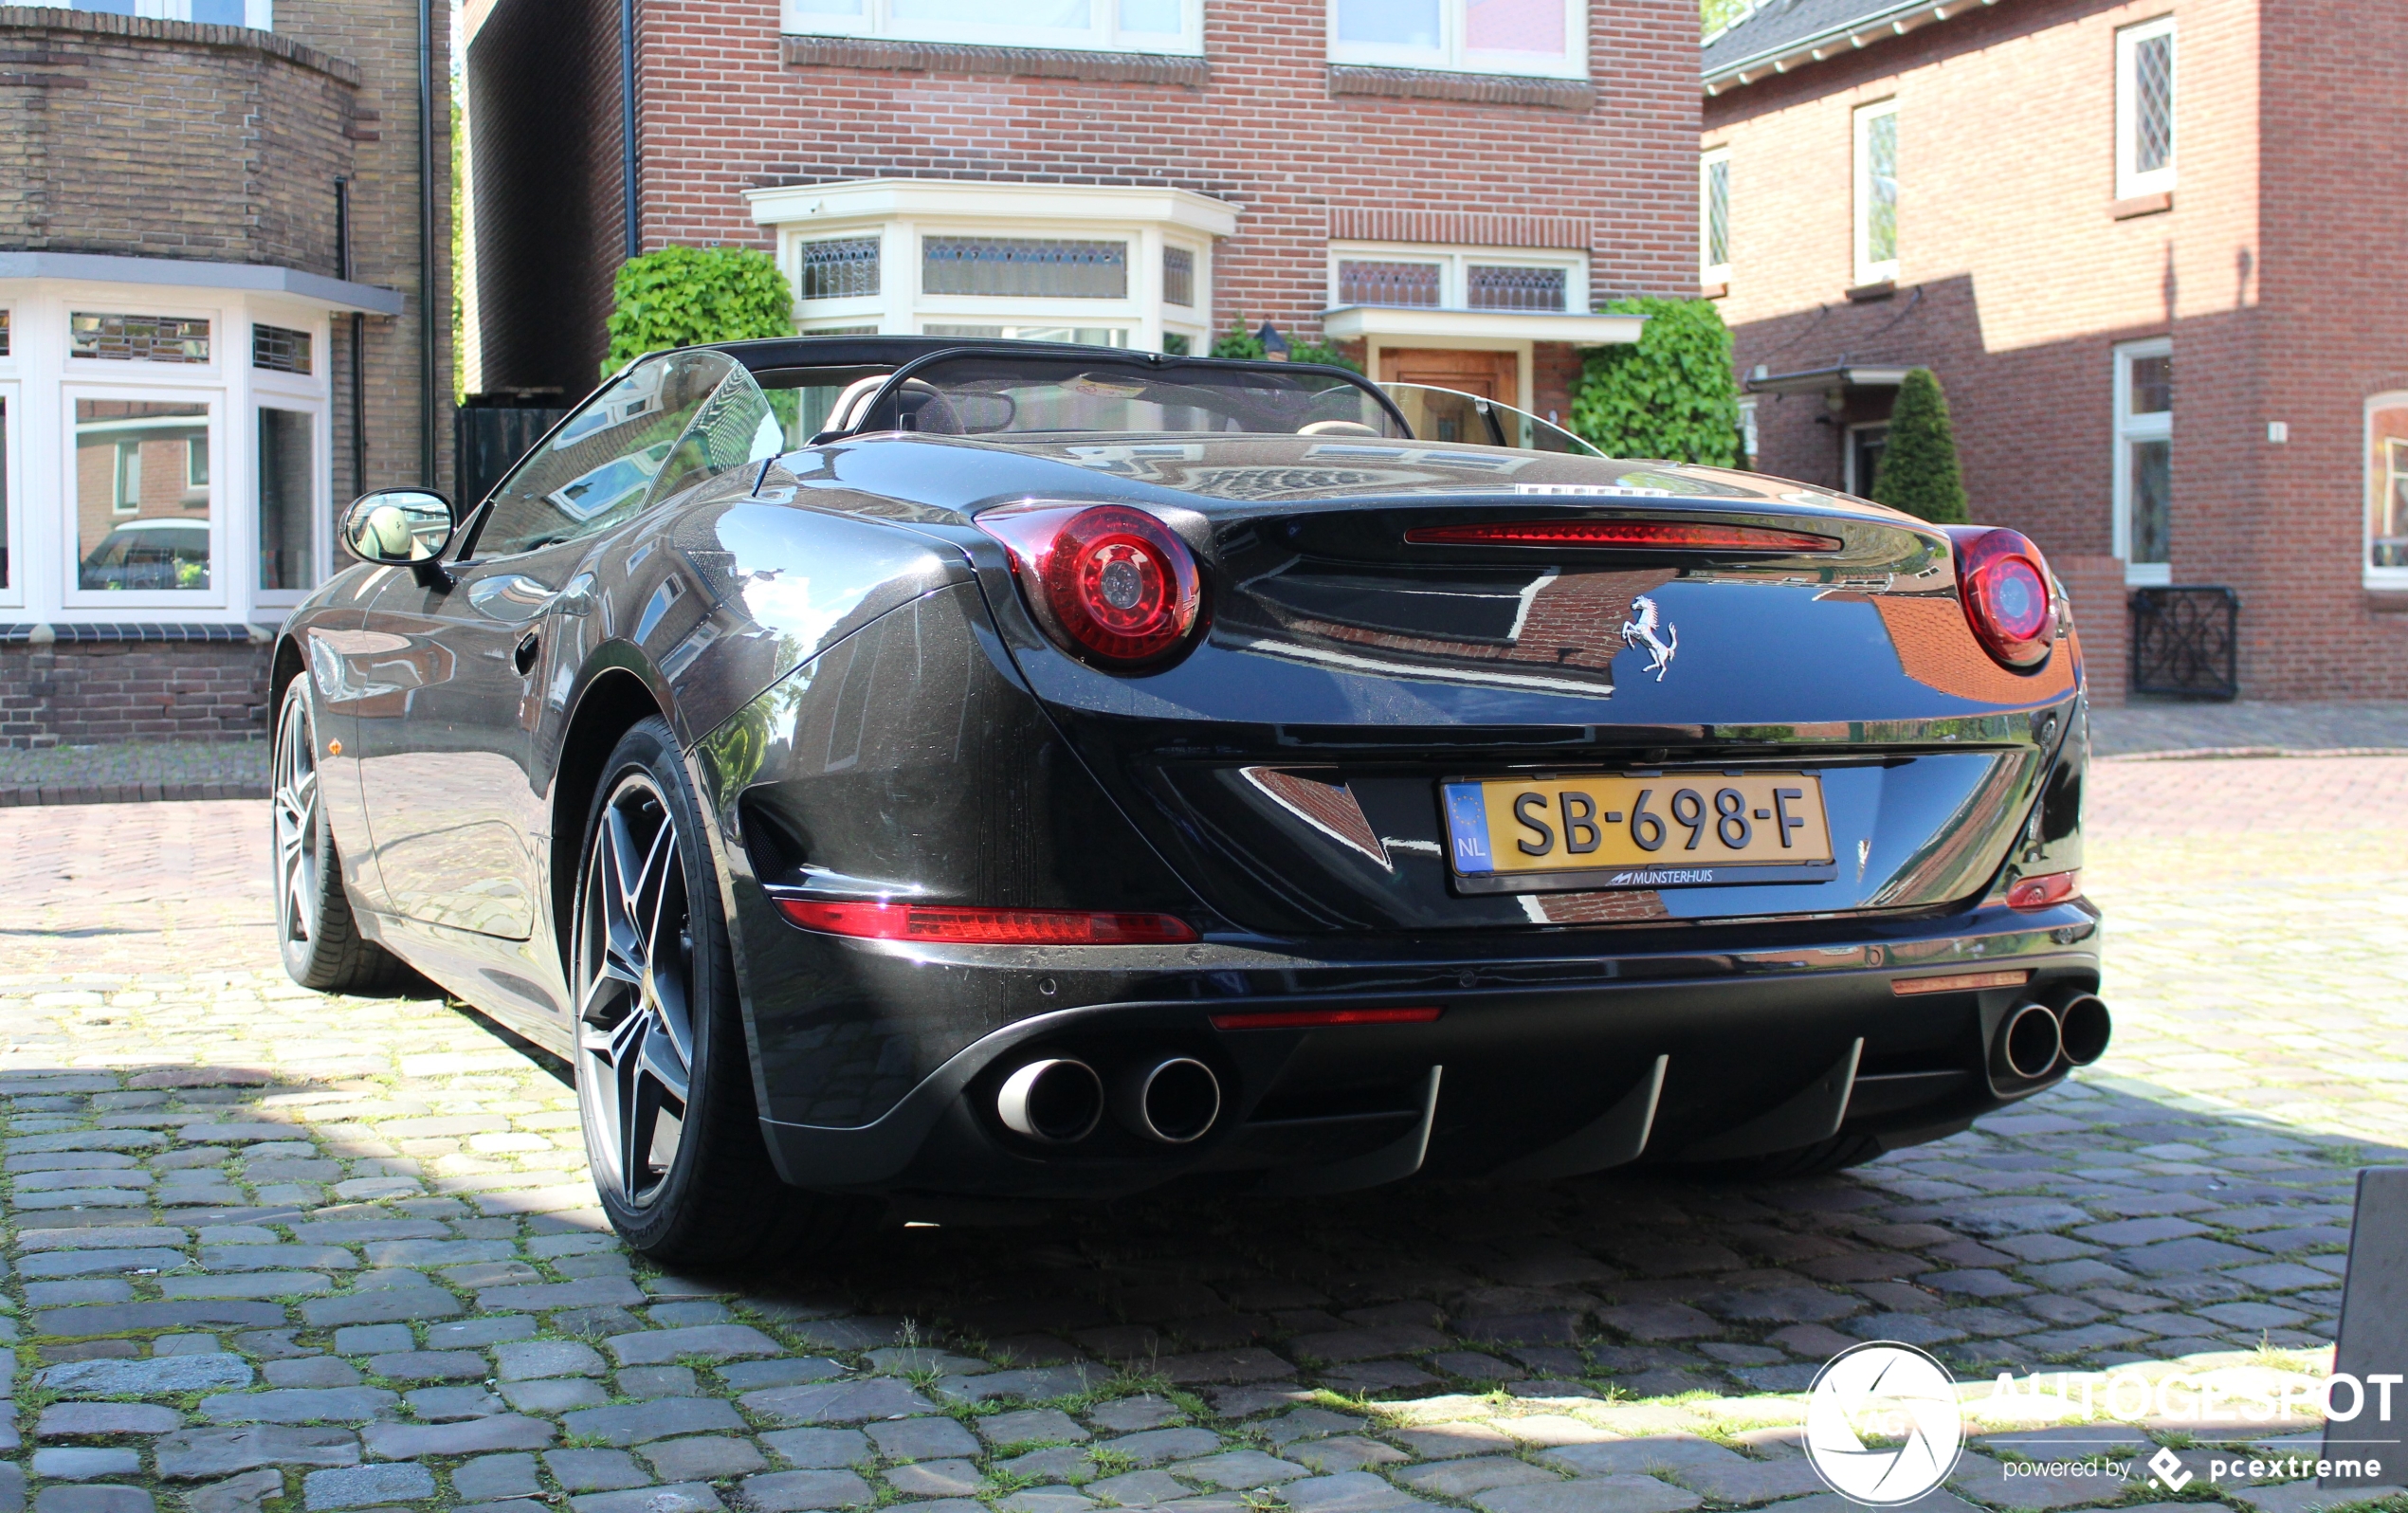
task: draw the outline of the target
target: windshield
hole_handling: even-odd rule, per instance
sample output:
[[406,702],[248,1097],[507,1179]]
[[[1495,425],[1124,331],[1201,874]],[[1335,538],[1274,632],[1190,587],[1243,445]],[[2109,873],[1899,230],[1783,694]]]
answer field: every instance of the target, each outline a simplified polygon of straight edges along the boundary
[[907,430],[952,435],[1267,433],[1411,439],[1374,387],[1341,373],[1240,364],[1113,362],[1082,355],[977,353],[938,356],[905,370],[900,380],[841,398],[828,418],[830,431]]
[[1499,446],[1520,449],[1600,457],[1607,454],[1573,433],[1536,415],[1483,396],[1424,385],[1392,382],[1381,385],[1407,417],[1416,437],[1423,440]]

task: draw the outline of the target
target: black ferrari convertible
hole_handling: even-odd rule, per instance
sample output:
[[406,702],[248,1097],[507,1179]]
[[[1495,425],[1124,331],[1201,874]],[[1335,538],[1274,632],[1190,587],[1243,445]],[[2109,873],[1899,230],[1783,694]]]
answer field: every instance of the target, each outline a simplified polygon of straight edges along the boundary
[[1542,422],[1473,396],[1387,391],[1342,370],[1018,343],[867,337],[749,341],[644,357],[578,407],[465,515],[433,493],[382,490],[351,506],[342,538],[360,559],[293,613],[276,643],[275,823],[283,960],[305,985],[365,992],[412,969],[572,1061],[602,1204],[637,1249],[687,1264],[830,1243],[874,1213],[926,1218],[1194,1180],[1314,1194],[1432,1175],[1544,1180],[1641,1160],[1802,1175],[1947,1135],[2102,1053],[2097,915],[2078,887],[2086,724],[2079,645],[2041,554],[2011,530],[1933,526],[1863,501],[1740,472],[1601,458]]

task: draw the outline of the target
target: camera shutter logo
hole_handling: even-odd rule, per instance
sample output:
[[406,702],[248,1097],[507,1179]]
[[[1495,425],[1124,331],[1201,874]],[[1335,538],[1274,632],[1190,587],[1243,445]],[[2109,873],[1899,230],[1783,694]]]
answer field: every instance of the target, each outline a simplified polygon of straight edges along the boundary
[[1804,1443],[1809,1461],[1827,1485],[1844,1497],[1868,1506],[1891,1506],[1910,1502],[1939,1487],[1954,1468],[1962,1446],[1962,1426],[1955,1382],[1945,1368],[1925,1352],[1905,1344],[1880,1341],[1855,1346],[1833,1358],[1816,1376],[1809,1395]]

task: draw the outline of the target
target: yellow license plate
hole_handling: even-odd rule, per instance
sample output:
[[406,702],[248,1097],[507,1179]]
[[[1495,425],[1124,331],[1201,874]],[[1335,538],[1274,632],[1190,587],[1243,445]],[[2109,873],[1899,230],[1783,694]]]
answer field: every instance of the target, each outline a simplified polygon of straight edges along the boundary
[[1450,781],[1441,785],[1456,886],[1466,892],[1512,893],[1571,889],[1651,888],[1823,881],[1834,876],[1833,857],[1819,778],[1801,773],[1669,773],[1649,775],[1584,775]]

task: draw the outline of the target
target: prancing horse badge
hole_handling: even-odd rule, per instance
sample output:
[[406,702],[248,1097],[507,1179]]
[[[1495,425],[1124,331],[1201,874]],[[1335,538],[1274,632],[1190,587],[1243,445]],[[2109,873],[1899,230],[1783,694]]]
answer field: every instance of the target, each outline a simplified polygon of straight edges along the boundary
[[[1619,633],[1627,646],[1645,646],[1651,659],[1644,670],[1653,672],[1660,684],[1677,651],[1678,640],[1677,629],[1661,621],[1658,606],[1651,597],[1641,595],[1632,601],[1633,618],[1624,620]],[[1657,635],[1659,624],[1664,631],[1664,638]]]

